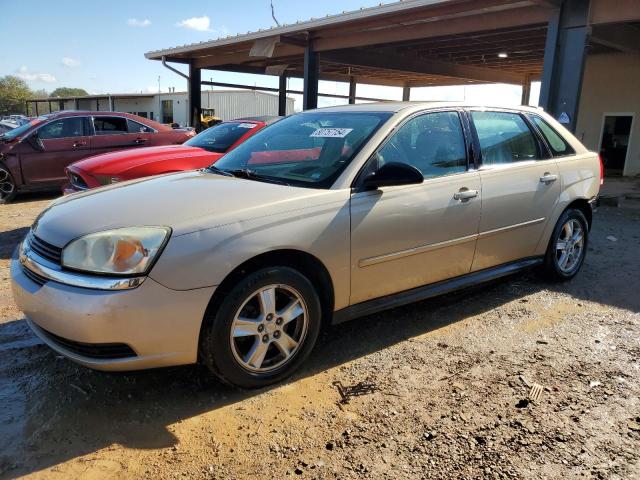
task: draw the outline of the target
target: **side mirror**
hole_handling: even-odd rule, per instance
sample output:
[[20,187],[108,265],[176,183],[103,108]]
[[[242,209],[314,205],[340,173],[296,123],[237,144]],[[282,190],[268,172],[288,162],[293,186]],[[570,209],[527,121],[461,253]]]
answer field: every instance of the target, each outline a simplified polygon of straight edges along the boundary
[[26,138],[26,142],[30,145],[36,150],[41,152],[45,151],[45,147],[44,144],[40,138],[38,137],[37,132],[34,132],[34,133],[30,135]]
[[396,162],[391,162],[384,165],[375,172],[368,175],[364,180],[364,187],[369,190],[387,186],[395,186],[415,184],[421,184],[424,180],[422,173],[415,167],[404,163]]

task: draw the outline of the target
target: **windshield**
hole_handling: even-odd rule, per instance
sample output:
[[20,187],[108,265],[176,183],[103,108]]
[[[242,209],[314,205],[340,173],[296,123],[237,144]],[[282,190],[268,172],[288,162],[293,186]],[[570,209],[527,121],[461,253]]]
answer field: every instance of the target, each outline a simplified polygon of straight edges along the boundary
[[258,124],[247,122],[225,122],[207,129],[185,142],[185,145],[202,148],[208,151],[216,153],[224,153],[241,137],[248,132],[255,128],[259,128]]
[[316,188],[329,188],[339,175],[378,128],[390,117],[392,113],[364,112],[316,112],[293,115],[286,118],[257,133],[215,163],[217,169],[229,172],[248,170],[252,175],[244,175],[248,178],[271,180],[298,186]]
[[46,120],[48,118],[45,116],[41,116],[3,134],[1,138],[5,141],[10,141],[22,135],[32,127]]

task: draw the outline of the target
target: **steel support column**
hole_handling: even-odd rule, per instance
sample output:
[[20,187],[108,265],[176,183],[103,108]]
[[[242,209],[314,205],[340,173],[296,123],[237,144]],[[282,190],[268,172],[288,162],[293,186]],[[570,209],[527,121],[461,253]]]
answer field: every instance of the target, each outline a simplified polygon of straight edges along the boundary
[[188,96],[189,118],[189,125],[195,128],[196,132],[202,131],[201,118],[201,69],[194,66],[193,61],[189,65]]
[[313,50],[313,45],[312,40],[308,40],[304,53],[304,72],[303,105],[303,110],[307,110],[317,108],[319,87],[319,58],[318,53]]
[[525,78],[525,81],[522,86],[522,89],[521,104],[525,106],[529,105],[531,90],[531,75],[527,74]]
[[278,103],[278,116],[287,116],[287,79],[286,75],[280,75],[279,80],[279,85],[278,96],[279,100]]
[[540,104],[543,108],[567,127],[571,132],[575,131],[577,120],[585,61],[589,26],[588,24],[590,0],[564,0],[559,9],[555,11],[548,24],[540,99]]
[[410,93],[411,89],[409,86],[405,86],[403,87],[402,96],[402,101],[410,101]]
[[357,83],[355,78],[354,77],[350,77],[349,86],[348,103],[351,104],[355,104],[356,102],[356,95]]
[[80,99],[76,98],[74,100],[74,106],[75,110],[79,110],[79,100]]

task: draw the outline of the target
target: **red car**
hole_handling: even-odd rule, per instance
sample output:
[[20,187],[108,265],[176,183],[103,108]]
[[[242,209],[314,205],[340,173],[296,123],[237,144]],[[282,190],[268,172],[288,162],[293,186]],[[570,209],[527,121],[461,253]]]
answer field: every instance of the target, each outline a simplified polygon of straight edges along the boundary
[[279,120],[281,117],[253,117],[224,122],[209,128],[189,140],[182,145],[144,148],[133,151],[121,151],[91,157],[73,164],[66,169],[69,182],[62,191],[66,194],[132,179],[161,174],[208,167],[229,151],[263,128]]
[[163,145],[180,144],[195,135],[193,131],[173,129],[160,123],[127,113],[91,111],[63,111],[39,117],[0,136],[0,204],[11,200],[19,191],[58,190],[66,181],[65,168],[72,163],[92,155],[119,150]]

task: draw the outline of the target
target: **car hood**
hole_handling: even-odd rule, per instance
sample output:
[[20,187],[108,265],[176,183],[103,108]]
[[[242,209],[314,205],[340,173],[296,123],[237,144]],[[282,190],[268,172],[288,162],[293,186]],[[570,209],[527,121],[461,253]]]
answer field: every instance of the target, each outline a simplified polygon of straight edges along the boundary
[[183,158],[209,158],[212,164],[224,154],[210,152],[201,148],[184,145],[170,145],[168,146],[146,147],[134,149],[130,149],[117,151],[93,156],[75,163],[72,165],[92,175],[111,175],[119,173],[141,165],[172,160],[177,160]]
[[44,240],[61,248],[73,239],[86,234],[114,228],[132,226],[164,226],[171,227],[175,236],[228,224],[281,213],[300,211],[337,200],[336,191],[294,187],[212,174],[207,171],[191,171],[124,182],[63,197],[52,203],[39,217],[33,227],[35,233]]

